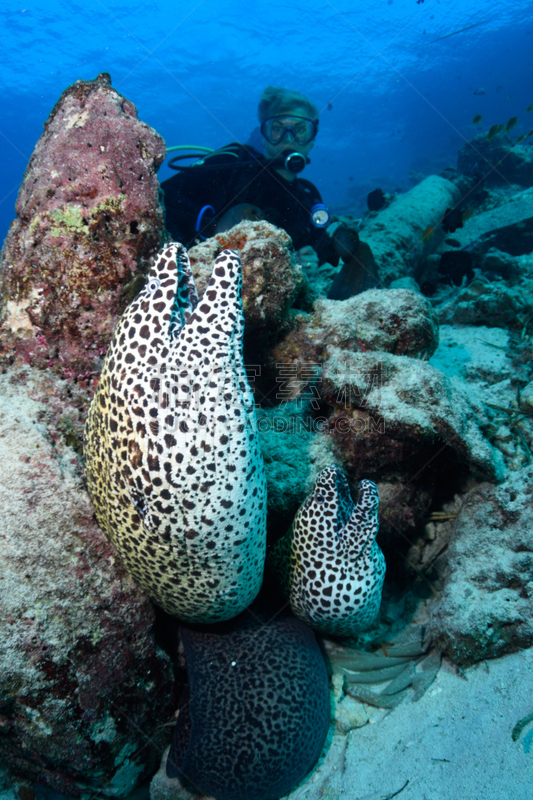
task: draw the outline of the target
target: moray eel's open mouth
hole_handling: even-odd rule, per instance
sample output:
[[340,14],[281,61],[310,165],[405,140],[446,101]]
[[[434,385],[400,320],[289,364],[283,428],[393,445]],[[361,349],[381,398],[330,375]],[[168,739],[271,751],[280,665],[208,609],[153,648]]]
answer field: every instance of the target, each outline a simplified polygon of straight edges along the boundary
[[345,527],[353,511],[353,503],[348,482],[344,474],[340,469],[335,469],[335,487],[337,495],[337,534],[341,533]]
[[176,289],[170,314],[169,333],[169,338],[172,342],[177,339],[180,333],[198,304],[199,300],[188,254],[183,245],[179,245],[176,254],[176,264],[177,274]]
[[339,468],[332,466],[323,470],[318,477],[315,486],[315,490],[308,499],[309,505],[314,504],[323,504],[326,499],[330,508],[334,504],[336,512],[335,518],[329,520],[337,537],[342,533],[352,514],[354,505],[352,499],[348,482],[344,474]]

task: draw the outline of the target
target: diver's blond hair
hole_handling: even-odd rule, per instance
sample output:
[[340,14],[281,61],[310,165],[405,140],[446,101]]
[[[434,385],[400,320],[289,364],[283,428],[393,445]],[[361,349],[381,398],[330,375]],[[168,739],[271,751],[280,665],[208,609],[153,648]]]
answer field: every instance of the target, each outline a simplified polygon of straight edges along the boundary
[[312,101],[308,99],[305,95],[295,90],[291,90],[281,87],[267,86],[264,90],[261,97],[258,108],[258,118],[260,122],[272,117],[285,114],[289,114],[297,107],[304,108],[310,119],[318,119],[318,109]]

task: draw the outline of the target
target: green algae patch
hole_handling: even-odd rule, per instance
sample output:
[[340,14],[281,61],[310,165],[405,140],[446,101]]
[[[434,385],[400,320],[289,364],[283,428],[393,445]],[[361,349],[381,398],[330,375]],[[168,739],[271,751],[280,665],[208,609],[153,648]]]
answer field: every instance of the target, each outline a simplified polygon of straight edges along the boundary
[[50,212],[49,218],[52,226],[48,234],[54,238],[75,233],[82,233],[89,236],[91,226],[103,216],[108,215],[115,215],[123,212],[123,201],[127,198],[123,193],[115,197],[108,197],[90,209],[74,204],[70,204],[61,208],[57,208]]
[[56,238],[68,233],[81,232],[89,234],[89,227],[87,218],[84,214],[85,210],[79,206],[73,205],[66,206],[68,207],[54,209],[50,214],[52,225],[49,235]]

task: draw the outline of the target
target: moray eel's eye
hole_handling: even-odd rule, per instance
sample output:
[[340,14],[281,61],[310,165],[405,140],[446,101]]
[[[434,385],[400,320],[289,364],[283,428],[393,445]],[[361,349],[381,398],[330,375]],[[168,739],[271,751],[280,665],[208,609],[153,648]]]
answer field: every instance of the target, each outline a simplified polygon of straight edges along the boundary
[[156,278],[152,278],[146,285],[146,291],[151,294],[155,292],[159,287],[161,283],[161,281],[160,280]]
[[321,504],[325,502],[325,498],[323,494],[319,492],[315,494],[315,501]]

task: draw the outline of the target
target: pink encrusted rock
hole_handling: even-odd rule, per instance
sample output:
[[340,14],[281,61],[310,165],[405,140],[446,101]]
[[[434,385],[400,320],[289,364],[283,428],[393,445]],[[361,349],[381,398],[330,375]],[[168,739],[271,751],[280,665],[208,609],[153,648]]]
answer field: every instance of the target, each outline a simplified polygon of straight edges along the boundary
[[0,532],[0,758],[15,778],[42,783],[71,798],[92,793],[117,797],[127,796],[153,770],[172,730],[163,725],[171,718],[173,677],[169,659],[155,644],[153,607],[117,560],[115,552],[95,522],[92,505],[84,488],[78,459],[57,429],[54,382],[65,383],[52,374],[24,366],[0,376],[0,503],[3,511]]
[[142,283],[142,276],[160,245],[164,230],[164,213],[158,197],[157,169],[166,155],[165,142],[153,129],[138,119],[135,106],[111,87],[109,74],[103,73],[93,81],[78,81],[65,90],[52,111],[28,165],[16,204],[17,219],[12,223],[1,256],[0,356],[7,364],[17,359],[41,368],[48,367],[70,379],[97,373],[116,323],[125,306]]

